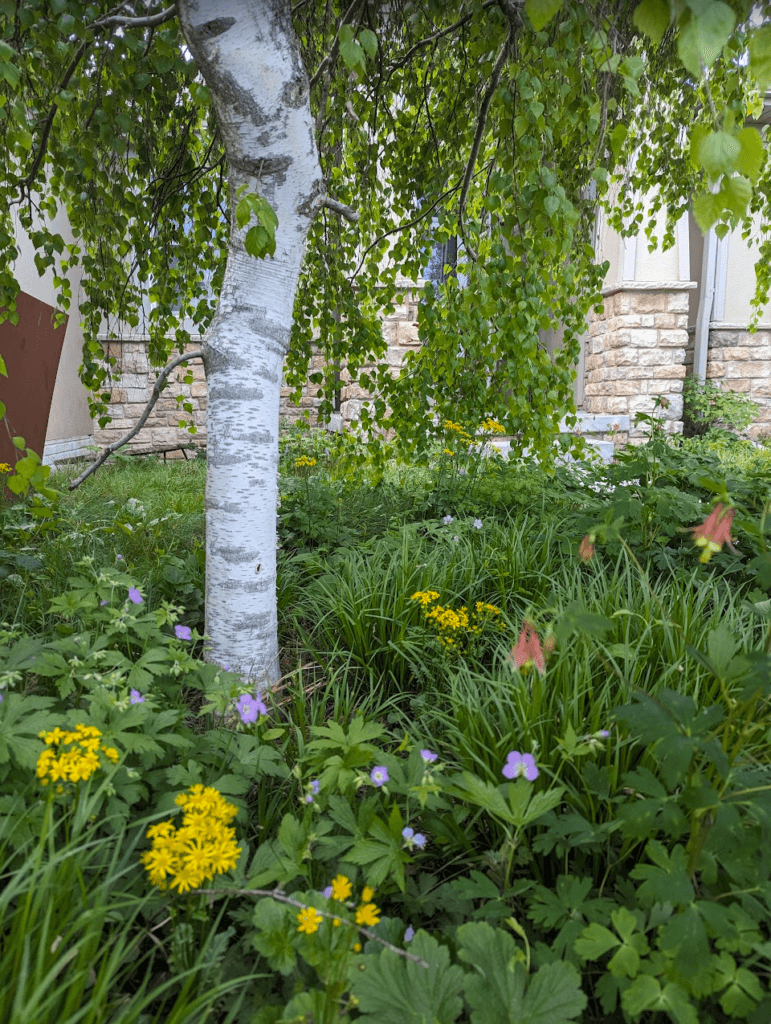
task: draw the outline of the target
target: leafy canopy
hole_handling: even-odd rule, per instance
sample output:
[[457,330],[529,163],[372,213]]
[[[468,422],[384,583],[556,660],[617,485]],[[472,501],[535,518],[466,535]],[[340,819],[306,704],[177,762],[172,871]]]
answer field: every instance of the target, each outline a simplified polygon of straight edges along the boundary
[[[420,450],[435,416],[476,424],[487,415],[496,415],[521,445],[548,456],[559,421],[572,407],[574,369],[588,312],[598,306],[605,267],[596,265],[593,245],[598,204],[607,206],[612,224],[628,232],[652,228],[659,208],[668,210],[665,241],[672,242],[674,223],[692,199],[701,228],[749,227],[752,215],[766,217],[769,180],[761,136],[744,121],[761,110],[763,91],[771,81],[771,25],[764,24],[770,5],[741,0],[581,0],[464,0],[306,1],[293,4],[295,26],[309,74],[321,163],[330,196],[360,213],[354,224],[323,208],[311,227],[285,373],[296,389],[306,380],[312,341],[320,346],[329,368],[313,378],[329,415],[344,371],[378,396],[361,423],[394,427],[404,448]],[[63,311],[73,299],[67,273],[80,267],[84,329],[83,380],[92,393],[93,414],[105,423],[108,374],[99,337],[125,324],[148,333],[151,360],[159,365],[210,323],[226,257],[231,211],[226,162],[207,87],[184,45],[174,12],[148,2],[111,8],[102,0],[0,0],[0,304],[13,319],[17,291],[15,218],[29,232],[40,271],[51,269]],[[397,374],[383,362],[385,347],[379,317],[427,265],[433,246],[458,238],[458,264],[421,290],[420,347]],[[235,219],[243,225],[252,217],[249,251],[269,259],[281,226],[262,196],[236,196]],[[771,249],[763,235],[757,302],[768,293]],[[560,328],[563,342],[553,359],[545,349],[543,332]],[[67,213],[76,242],[66,244],[54,216]]]

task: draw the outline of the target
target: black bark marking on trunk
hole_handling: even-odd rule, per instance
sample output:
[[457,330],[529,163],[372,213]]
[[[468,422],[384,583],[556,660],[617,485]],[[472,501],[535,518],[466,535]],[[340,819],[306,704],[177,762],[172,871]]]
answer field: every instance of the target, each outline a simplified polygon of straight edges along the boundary
[[265,394],[264,390],[259,387],[246,387],[236,384],[224,385],[212,384],[209,388],[209,401],[221,401],[256,402],[262,400]]
[[210,20],[198,26],[194,26],[190,28],[190,36],[196,42],[214,38],[227,32],[236,22],[235,18],[227,17]]
[[[286,171],[294,161],[291,156],[268,156],[256,158],[245,156],[236,157],[231,160],[230,167],[245,175],[259,179],[261,191],[269,199],[268,183],[274,188],[284,186],[286,179]],[[271,179],[270,184],[265,179]]]
[[231,592],[236,591],[244,593],[257,593],[264,592],[275,586],[275,581],[272,577],[261,581],[247,582],[245,581],[227,580],[219,584],[221,588]]
[[243,506],[237,502],[220,502],[215,499],[205,499],[204,505],[206,511],[213,510],[222,512],[233,515],[240,515],[243,511]]
[[270,626],[272,627],[273,622],[272,617],[268,614],[255,614],[246,616],[239,620],[233,622],[231,627],[234,631],[239,632],[246,630],[255,629],[261,632],[266,630]]
[[256,561],[260,553],[257,551],[249,551],[242,547],[218,547],[212,549],[212,553],[226,561],[230,564],[238,564],[247,561]]

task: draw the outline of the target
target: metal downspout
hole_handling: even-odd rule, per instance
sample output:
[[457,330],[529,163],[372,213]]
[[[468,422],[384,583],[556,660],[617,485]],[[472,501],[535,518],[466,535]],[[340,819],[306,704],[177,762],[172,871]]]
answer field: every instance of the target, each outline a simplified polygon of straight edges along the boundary
[[704,241],[700,295],[695,326],[693,375],[700,381],[704,381],[706,377],[709,343],[709,326],[715,298],[716,282],[718,240],[714,229],[710,229]]

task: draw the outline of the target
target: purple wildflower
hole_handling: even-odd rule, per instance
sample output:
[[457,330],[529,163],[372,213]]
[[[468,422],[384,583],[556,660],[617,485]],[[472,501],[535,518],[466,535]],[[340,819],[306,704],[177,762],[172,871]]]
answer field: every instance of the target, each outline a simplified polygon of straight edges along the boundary
[[415,833],[412,839],[413,844],[420,849],[425,848],[427,840],[426,836],[421,833]]
[[454,520],[454,519],[450,514],[443,516],[442,521],[444,525],[450,525]]
[[128,596],[130,601],[135,604],[139,604],[143,603],[143,598],[139,590],[133,586],[129,588]]
[[601,729],[597,734],[599,737],[604,738],[608,738],[610,735],[610,731],[606,729]]
[[139,704],[145,702],[145,698],[138,689],[132,688],[130,691],[130,695],[129,700],[131,704]]
[[324,898],[328,899],[332,897],[333,889],[331,885],[329,885],[323,890],[322,894]]
[[250,694],[242,694],[237,703],[237,709],[241,719],[244,724],[250,724],[256,722],[259,716],[268,715],[267,709],[261,698]]
[[319,780],[315,779],[310,782],[310,787],[312,795],[318,795],[320,788],[320,784]]
[[507,756],[507,761],[502,770],[502,774],[509,779],[514,779],[522,775],[529,781],[533,781],[538,777],[539,773],[532,755],[528,753],[521,754],[519,751],[510,751]]
[[122,554],[118,553],[117,555],[116,553],[116,560],[122,561],[124,560],[124,556]]
[[192,632],[190,626],[180,625],[175,625],[175,634],[178,639],[187,641],[192,640]]
[[107,605],[108,603],[109,602],[105,599],[100,601],[100,606],[103,607]]
[[409,925],[405,931],[403,940],[405,943],[409,943],[414,939],[415,931],[412,925]]
[[377,766],[372,769],[370,776],[371,780],[375,786],[380,787],[389,781],[389,774],[387,768],[383,766]]
[[422,760],[426,763],[431,763],[435,762],[438,758],[438,754],[431,751],[427,749],[422,749],[420,753]]
[[414,835],[414,830],[410,827],[405,827],[402,831],[402,837],[407,840],[411,840]]
[[483,523],[481,519],[477,518],[475,518],[473,522],[474,529],[481,530],[483,526]]

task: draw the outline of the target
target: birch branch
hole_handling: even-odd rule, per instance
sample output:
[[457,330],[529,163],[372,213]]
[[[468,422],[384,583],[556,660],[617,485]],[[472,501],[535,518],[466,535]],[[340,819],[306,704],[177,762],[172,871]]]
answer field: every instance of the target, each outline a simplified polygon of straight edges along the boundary
[[68,490],[74,490],[101,466],[112,454],[131,440],[145,424],[160,395],[166,380],[173,369],[186,361],[203,357],[203,350],[199,349],[192,352],[182,354],[170,362],[161,372],[156,381],[150,398],[141,416],[133,428],[122,438],[105,448],[97,460],[93,463],[78,477],[70,481]]
[[321,910],[287,896],[276,890],[246,889],[195,889],[192,893],[212,895],[225,894],[259,896],[264,896],[300,909],[312,909],[321,916],[329,919],[336,920],[358,931],[373,941],[383,946],[399,956],[417,963],[424,968],[428,968],[429,964],[421,958],[398,947],[381,938],[369,929],[361,926],[337,914]]

